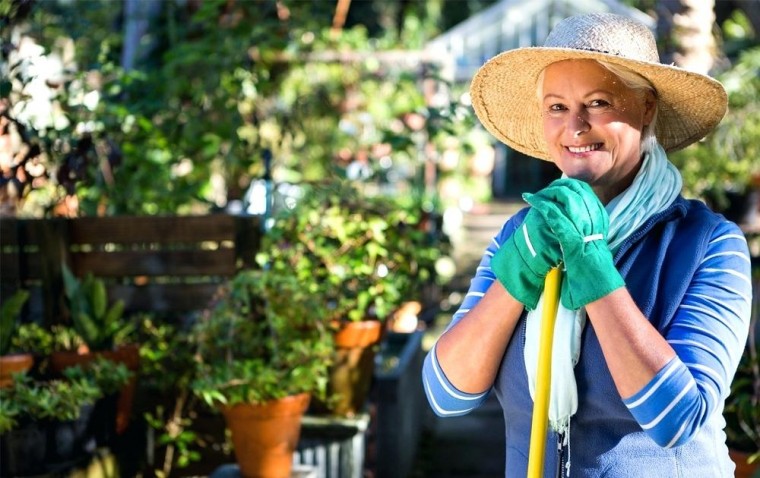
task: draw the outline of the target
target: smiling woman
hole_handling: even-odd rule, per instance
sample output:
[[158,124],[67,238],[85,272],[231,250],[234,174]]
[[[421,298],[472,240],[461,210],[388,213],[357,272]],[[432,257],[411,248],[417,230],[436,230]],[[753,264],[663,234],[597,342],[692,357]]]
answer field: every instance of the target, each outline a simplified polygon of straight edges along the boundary
[[640,149],[643,132],[652,122],[656,104],[652,90],[643,91],[630,88],[617,76],[594,60],[567,60],[551,64],[544,70],[542,103],[543,113],[544,135],[550,153],[566,176],[582,180],[590,184],[603,203],[607,203],[631,184],[642,159]]
[[[486,249],[464,302],[425,360],[422,377],[431,407],[440,416],[458,416],[477,408],[493,390],[504,410],[506,443],[505,476],[526,476],[534,401],[539,402],[536,390],[549,388],[549,432],[544,448],[557,451],[546,456],[543,476],[589,477],[594,476],[627,477],[648,476],[733,477],[733,466],[725,443],[723,407],[747,337],[752,293],[749,255],[745,239],[737,225],[680,195],[683,180],[666,155],[701,139],[719,123],[726,111],[727,99],[722,85],[709,77],[659,63],[655,40],[646,26],[615,14],[591,14],[566,18],[553,29],[544,46],[506,51],[491,59],[476,73],[471,86],[472,105],[485,128],[502,142],[525,154],[553,162],[565,176],[525,199],[530,205],[505,222]],[[552,351],[550,384],[537,371],[537,352],[543,317],[545,277],[562,263],[563,273]]]

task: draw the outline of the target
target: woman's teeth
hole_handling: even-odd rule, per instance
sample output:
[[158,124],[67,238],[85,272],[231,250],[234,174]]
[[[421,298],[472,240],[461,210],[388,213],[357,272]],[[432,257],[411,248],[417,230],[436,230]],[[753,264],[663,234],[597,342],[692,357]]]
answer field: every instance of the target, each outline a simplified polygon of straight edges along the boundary
[[600,142],[596,144],[579,147],[576,147],[568,146],[568,150],[572,153],[583,153],[593,151],[599,149],[601,146]]

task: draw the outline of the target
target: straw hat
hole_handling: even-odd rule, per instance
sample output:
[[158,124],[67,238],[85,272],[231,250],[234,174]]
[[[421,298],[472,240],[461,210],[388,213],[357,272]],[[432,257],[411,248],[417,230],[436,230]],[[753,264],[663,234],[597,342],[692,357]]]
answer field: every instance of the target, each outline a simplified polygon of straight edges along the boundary
[[599,13],[569,17],[558,23],[548,37],[543,47],[529,47],[506,51],[494,57],[481,67],[473,78],[470,89],[474,110],[485,128],[498,139],[516,150],[540,159],[551,160],[544,140],[541,107],[537,98],[537,77],[551,63],[571,59],[588,59],[599,60],[629,68],[647,78],[654,87],[658,98],[658,115],[655,130],[657,139],[666,151],[675,151],[701,139],[719,123],[727,110],[727,94],[719,82],[707,76],[660,63],[654,36],[645,25],[620,15]]

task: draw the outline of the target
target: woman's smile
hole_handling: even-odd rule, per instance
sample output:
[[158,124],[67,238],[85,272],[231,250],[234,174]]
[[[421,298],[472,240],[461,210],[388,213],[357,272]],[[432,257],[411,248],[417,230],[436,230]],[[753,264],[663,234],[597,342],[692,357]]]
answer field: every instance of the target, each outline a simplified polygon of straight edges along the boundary
[[571,153],[576,154],[586,153],[590,152],[595,151],[601,148],[603,144],[601,143],[596,143],[583,146],[567,146],[567,150]]

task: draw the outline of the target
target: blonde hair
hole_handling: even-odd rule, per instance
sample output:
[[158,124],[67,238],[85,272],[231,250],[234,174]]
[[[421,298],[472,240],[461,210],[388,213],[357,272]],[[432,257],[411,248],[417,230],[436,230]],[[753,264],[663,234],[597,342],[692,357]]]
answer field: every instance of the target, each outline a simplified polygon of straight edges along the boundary
[[[651,92],[655,98],[655,110],[651,122],[643,129],[640,144],[640,152],[642,155],[653,151],[658,143],[655,131],[658,113],[657,93],[653,85],[644,77],[638,73],[626,67],[604,61],[594,60],[621,80],[626,87],[638,91],[644,96],[647,92]],[[542,100],[543,81],[545,72],[544,68],[537,77],[537,96],[540,104]]]

